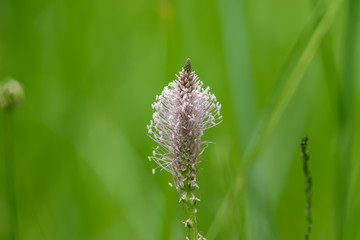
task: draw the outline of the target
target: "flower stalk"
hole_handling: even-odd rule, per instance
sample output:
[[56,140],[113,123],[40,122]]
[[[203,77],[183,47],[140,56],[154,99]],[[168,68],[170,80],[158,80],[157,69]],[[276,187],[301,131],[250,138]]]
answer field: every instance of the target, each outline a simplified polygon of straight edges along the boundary
[[180,195],[180,202],[184,203],[186,207],[188,215],[188,219],[182,222],[188,230],[187,239],[192,240],[198,240],[205,239],[198,231],[196,216],[197,212],[196,203],[201,200],[196,196],[196,188],[200,188],[197,183],[197,178],[199,159],[209,143],[202,139],[206,130],[215,126],[221,122],[222,117],[220,114],[221,105],[210,91],[209,87],[203,89],[203,84],[195,73],[191,68],[191,62],[188,58],[184,67],[175,80],[165,87],[161,95],[156,97],[156,100],[152,107],[155,111],[153,115],[153,119],[147,127],[149,136],[158,144],[149,160],[154,161],[158,165],[152,172],[159,168],[172,174],[175,187]]
[[7,200],[9,208],[9,239],[16,239],[15,235],[17,231],[17,207],[15,193],[15,188],[14,167],[13,144],[13,137],[12,114],[12,109],[6,109],[4,115],[4,153],[5,167],[6,171],[5,176],[6,186]]
[[9,228],[8,239],[17,239],[17,209],[15,189],[14,167],[13,132],[13,111],[16,106],[20,103],[24,96],[23,88],[20,83],[15,80],[11,79],[0,84],[0,107],[4,112],[4,146],[5,174],[7,200],[9,208]]
[[306,221],[305,240],[310,240],[311,231],[312,227],[312,179],[310,170],[309,165],[308,163],[310,158],[307,145],[308,137],[306,136],[302,138],[301,145],[301,156],[303,160],[303,171],[305,176],[304,187],[306,198],[306,207],[305,211]]

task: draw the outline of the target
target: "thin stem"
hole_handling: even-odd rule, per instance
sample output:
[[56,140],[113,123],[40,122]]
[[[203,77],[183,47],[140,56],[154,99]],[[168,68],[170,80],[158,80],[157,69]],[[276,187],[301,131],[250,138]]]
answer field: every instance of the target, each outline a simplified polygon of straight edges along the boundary
[[5,176],[8,205],[9,207],[9,239],[16,239],[17,225],[17,210],[15,194],[14,173],[14,166],[13,143],[13,139],[12,112],[12,108],[8,108],[10,109],[5,109],[4,114],[4,141],[5,147],[4,151],[5,159],[5,170],[6,168]]
[[185,204],[188,216],[188,219],[183,221],[184,224],[187,229],[187,239],[192,240],[198,240],[200,235],[199,236],[198,230],[196,216],[197,210],[195,207],[196,203],[198,199],[196,198],[194,189],[189,188],[183,193],[184,198],[183,199],[184,204]]
[[186,205],[188,211],[189,221],[188,231],[188,235],[190,240],[197,240],[198,238],[198,231],[196,217],[196,210],[195,205],[196,201],[193,202],[195,203],[188,202]]
[[306,135],[302,140],[301,145],[301,156],[303,160],[303,169],[305,177],[304,187],[305,191],[306,199],[306,208],[305,212],[306,218],[306,223],[305,240],[310,240],[311,231],[312,227],[312,181],[311,174],[308,163],[310,157],[309,157],[307,144],[308,138]]

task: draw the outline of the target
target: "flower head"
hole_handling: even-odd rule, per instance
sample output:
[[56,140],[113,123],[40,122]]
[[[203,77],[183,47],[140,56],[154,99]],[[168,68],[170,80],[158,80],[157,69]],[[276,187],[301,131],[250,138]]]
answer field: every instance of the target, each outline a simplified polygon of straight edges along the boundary
[[17,81],[13,79],[10,79],[0,84],[0,108],[7,109],[17,105],[24,97],[24,91],[22,85]]
[[217,125],[221,120],[220,110],[221,105],[210,91],[209,87],[203,89],[203,84],[199,79],[195,72],[191,70],[191,62],[188,58],[184,67],[175,80],[165,87],[160,96],[156,96],[156,100],[151,107],[156,111],[153,114],[153,119],[148,126],[148,131],[149,135],[158,145],[154,150],[152,156],[148,158],[157,163],[159,168],[172,174],[176,188],[180,193],[184,189],[195,189],[197,186],[196,180],[197,176],[197,167],[199,163],[199,158],[207,146],[207,142],[203,141],[202,138],[206,130]]

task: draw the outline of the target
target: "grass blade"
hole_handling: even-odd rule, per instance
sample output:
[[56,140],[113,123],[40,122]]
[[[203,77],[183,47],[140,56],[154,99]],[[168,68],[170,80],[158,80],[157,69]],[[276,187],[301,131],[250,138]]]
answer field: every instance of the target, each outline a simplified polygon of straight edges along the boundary
[[290,75],[286,84],[278,100],[263,129],[262,130],[260,135],[255,134],[255,138],[245,152],[244,159],[239,166],[238,174],[234,183],[230,188],[209,229],[207,236],[211,239],[215,238],[220,227],[223,218],[231,207],[230,202],[236,201],[243,189],[243,185],[245,180],[244,177],[246,170],[253,163],[270,133],[279,120],[300,83],[303,75],[309,65],[315,54],[321,41],[326,33],[329,29],[342,2],[342,0],[334,0],[329,7],[315,29],[304,50],[300,56]]

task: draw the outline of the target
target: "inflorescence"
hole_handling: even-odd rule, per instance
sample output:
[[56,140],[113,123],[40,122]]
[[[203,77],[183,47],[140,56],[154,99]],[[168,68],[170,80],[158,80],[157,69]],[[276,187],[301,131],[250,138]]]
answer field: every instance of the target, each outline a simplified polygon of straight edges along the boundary
[[[176,189],[181,193],[183,188],[189,188],[194,189],[198,187],[196,179],[197,177],[197,167],[199,163],[199,158],[207,146],[207,142],[202,140],[205,131],[210,128],[215,126],[220,123],[222,117],[220,114],[221,105],[210,91],[209,87],[203,89],[203,83],[191,69],[191,64],[190,59],[187,59],[186,64],[175,80],[165,87],[161,95],[156,97],[156,102],[153,103],[152,107],[155,111],[153,115],[153,119],[148,126],[148,132],[150,136],[158,145],[153,152],[153,156],[148,158],[157,163],[159,168],[172,174]],[[155,168],[152,172],[155,173]]]

